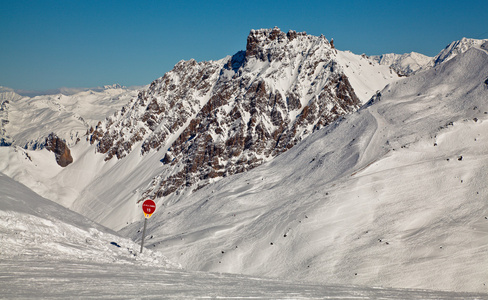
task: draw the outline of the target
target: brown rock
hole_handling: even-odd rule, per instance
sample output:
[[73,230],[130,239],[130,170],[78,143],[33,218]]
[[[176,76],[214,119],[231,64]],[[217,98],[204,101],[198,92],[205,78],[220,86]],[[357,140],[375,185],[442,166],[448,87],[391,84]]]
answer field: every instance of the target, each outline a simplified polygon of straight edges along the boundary
[[70,150],[64,141],[58,137],[53,133],[52,133],[46,138],[45,143],[46,143],[45,148],[49,151],[54,152],[56,160],[56,161],[61,167],[65,167],[69,165],[69,164],[73,162],[73,159],[70,153]]

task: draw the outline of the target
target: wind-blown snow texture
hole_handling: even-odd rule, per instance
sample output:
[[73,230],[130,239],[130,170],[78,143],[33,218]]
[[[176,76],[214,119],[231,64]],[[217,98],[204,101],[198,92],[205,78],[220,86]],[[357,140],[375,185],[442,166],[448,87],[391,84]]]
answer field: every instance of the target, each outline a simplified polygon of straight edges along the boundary
[[[177,174],[185,166],[191,166],[200,156],[192,156],[193,151],[205,143],[212,145],[205,137],[218,141],[217,124],[227,136],[244,119],[243,125],[254,124],[249,136],[254,141],[258,123],[264,131],[272,132],[271,108],[255,106],[255,110],[263,113],[252,123],[251,111],[238,104],[260,99],[258,86],[264,87],[267,95],[281,95],[283,86],[300,86],[299,110],[279,110],[283,119],[296,120],[283,128],[293,128],[307,106],[320,99],[321,85],[328,95],[316,108],[339,101],[337,84],[329,84],[340,77],[349,99],[358,98],[346,115],[320,125],[312,118],[290,136],[296,139],[296,145],[276,157],[257,151],[240,152],[249,164],[251,156],[262,159],[260,167],[219,180],[185,179],[189,186],[155,199],[159,208],[150,220],[148,229],[153,237],[147,244],[148,248],[160,251],[170,259],[191,270],[226,272],[312,281],[319,284],[333,283],[478,292],[487,292],[488,238],[487,171],[488,65],[487,45],[480,43],[460,43],[448,49],[450,59],[401,79],[388,69],[367,58],[332,48],[325,38],[289,33],[272,29],[252,32],[250,38],[264,34],[269,40],[256,49],[251,46],[243,52],[216,62],[181,62],[169,73],[144,90],[119,112],[95,128],[91,136],[94,146],[84,139],[71,147],[72,163],[64,168],[57,165],[51,152],[23,149],[15,145],[0,148],[0,171],[30,187],[36,192],[111,228],[139,242],[142,228],[140,200],[149,195],[157,195],[165,176]],[[285,81],[294,69],[272,64],[274,55],[282,53],[284,62],[289,52],[271,51],[288,47],[295,41],[304,41],[304,50],[315,48],[324,55],[328,54],[331,61],[318,63],[318,69],[327,71],[321,75],[312,67],[293,83]],[[252,60],[255,64],[246,74],[258,80],[250,98],[243,94],[209,112],[210,119],[199,117],[214,96],[200,92],[217,89],[219,78],[228,78],[221,83],[240,82],[239,75]],[[107,144],[115,156],[109,160],[109,151],[100,154],[100,142],[106,132],[118,133],[117,138]],[[164,135],[152,134],[165,128],[170,121],[177,125],[153,148],[149,142]],[[160,92],[168,93],[176,100],[172,108],[158,96]],[[231,118],[231,126],[227,117],[235,109],[240,111],[240,118]],[[193,81],[200,88],[178,89]],[[199,76],[215,80],[208,87]],[[241,91],[241,85],[230,85],[227,89]],[[154,112],[169,110],[174,112],[164,116]],[[137,118],[147,114],[147,119],[141,123]],[[191,184],[203,183],[197,191]],[[167,79],[175,85],[161,84]],[[223,165],[232,166],[232,159]],[[199,175],[206,168],[197,168]],[[177,102],[180,96],[188,100]],[[189,156],[179,156],[182,150]],[[314,66],[312,61],[302,63]]]

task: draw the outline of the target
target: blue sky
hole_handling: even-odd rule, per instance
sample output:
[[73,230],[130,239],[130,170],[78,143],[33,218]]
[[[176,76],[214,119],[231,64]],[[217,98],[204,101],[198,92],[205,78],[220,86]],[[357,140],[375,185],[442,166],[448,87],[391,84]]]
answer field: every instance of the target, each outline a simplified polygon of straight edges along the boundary
[[148,84],[168,71],[179,61],[193,58],[198,61],[219,59],[245,49],[247,36],[251,29],[279,27],[285,32],[291,29],[315,35],[323,34],[329,39],[334,38],[335,46],[341,50],[350,50],[354,53],[372,55],[387,53],[403,53],[415,51],[433,57],[448,44],[463,37],[476,38],[488,38],[488,1],[451,1],[396,1],[252,1],[126,1],[80,0],[46,1],[0,0],[0,85],[22,90],[44,90],[65,87],[93,87],[116,83],[128,86]]

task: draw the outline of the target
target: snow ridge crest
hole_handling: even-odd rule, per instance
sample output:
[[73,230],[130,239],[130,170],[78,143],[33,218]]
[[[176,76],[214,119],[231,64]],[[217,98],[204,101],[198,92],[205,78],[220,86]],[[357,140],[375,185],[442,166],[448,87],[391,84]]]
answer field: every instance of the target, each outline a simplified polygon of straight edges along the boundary
[[457,55],[461,54],[474,47],[480,47],[483,43],[488,42],[488,39],[473,39],[464,37],[460,40],[451,42],[448,46],[439,53],[434,59],[434,67],[442,63],[451,59]]

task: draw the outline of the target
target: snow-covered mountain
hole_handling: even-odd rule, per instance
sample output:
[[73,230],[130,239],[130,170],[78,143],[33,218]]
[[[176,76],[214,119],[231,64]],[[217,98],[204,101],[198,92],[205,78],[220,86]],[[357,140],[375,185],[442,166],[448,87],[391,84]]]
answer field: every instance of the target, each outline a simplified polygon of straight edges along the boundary
[[[269,163],[240,175],[227,178],[191,194],[169,196],[160,212],[151,219],[152,245],[185,267],[200,270],[253,274],[328,282],[345,282],[357,284],[487,292],[488,235],[487,169],[488,129],[488,52],[475,47],[436,67],[388,85],[358,112],[347,116],[318,131]],[[139,239],[140,222],[126,227],[122,232]]]
[[389,66],[400,75],[409,76],[421,70],[426,70],[431,68],[451,59],[457,55],[461,54],[474,47],[481,47],[481,45],[488,41],[488,39],[483,40],[467,38],[464,37],[460,40],[454,41],[448,45],[438,54],[434,58],[426,56],[422,54],[414,52],[402,54],[398,54],[392,53],[374,56],[369,57],[381,64]]
[[[220,178],[249,170],[273,158],[291,148],[304,138],[343,115],[353,112],[378,89],[399,77],[389,69],[363,57],[337,51],[324,36],[318,37],[292,31],[285,33],[277,28],[252,31],[248,37],[246,50],[218,61],[197,63],[193,60],[178,63],[174,69],[152,83],[148,89],[143,91],[116,115],[96,127],[90,137],[90,142],[96,144],[98,152],[106,154],[106,160],[122,158],[134,150],[145,156],[149,152],[159,151],[162,156],[160,160],[165,165],[142,194],[141,198],[160,198],[190,186],[197,189]],[[355,93],[355,84],[362,93]],[[361,84],[368,88],[361,89]]]
[[488,39],[483,39],[485,40],[466,38],[465,37],[458,41],[454,41],[448,45],[434,58],[433,62],[434,66],[436,66],[442,63],[451,59],[457,55],[465,52],[474,47],[479,47],[488,41]]
[[384,65],[390,66],[396,72],[401,75],[408,76],[412,74],[421,69],[425,69],[431,67],[433,63],[433,58],[416,52],[409,53],[401,54],[390,53],[377,56],[371,56],[372,59],[376,60],[379,64]]
[[[117,177],[143,172],[151,177],[142,176],[139,182],[123,190],[124,195],[136,193],[140,199],[147,197],[160,197],[189,188],[193,190],[224,177],[251,169],[279,155],[310,134],[341,116],[356,110],[380,88],[399,77],[387,67],[379,65],[366,57],[336,50],[324,36],[317,37],[292,31],[285,33],[275,28],[251,31],[246,50],[218,61],[210,62],[182,61],[172,70],[133,97],[128,104],[104,121],[91,126],[107,112],[106,100],[124,104],[131,95],[118,87],[99,92],[85,91],[72,95],[40,96],[7,103],[5,132],[6,140],[25,148],[44,147],[50,134],[54,134],[51,150],[62,167],[75,160],[70,150],[79,139],[82,132],[89,126],[89,143],[96,144],[97,152],[105,154],[105,160],[120,159],[135,151],[134,157],[142,155],[151,167],[121,173],[109,163],[104,168]],[[91,193],[77,191],[83,199],[71,199],[78,206],[92,205]],[[108,188],[106,184],[96,187],[101,181],[95,180],[87,187],[89,191]],[[34,105],[40,109],[24,109]],[[119,186],[119,179],[113,184]],[[122,97],[124,101],[116,101]]]
[[[192,60],[178,63],[174,69],[144,88],[111,116],[93,126],[88,135],[77,143],[67,143],[73,163],[63,168],[54,161],[68,158],[56,138],[48,139],[44,149],[33,150],[22,143],[0,148],[0,172],[28,186],[37,193],[139,241],[141,225],[141,200],[151,196],[158,203],[158,210],[148,223],[152,238],[147,247],[158,250],[187,269],[249,274],[332,283],[486,292],[486,234],[487,228],[486,149],[484,135],[487,131],[487,44],[480,43],[435,66],[413,73],[410,77],[400,78],[389,67],[367,57],[336,49],[325,39],[291,31],[286,34],[275,28],[251,31],[246,50],[218,61],[198,62]],[[6,126],[14,122],[9,108],[8,113]],[[18,127],[5,127],[7,135]],[[64,127],[54,122],[61,132]]]

